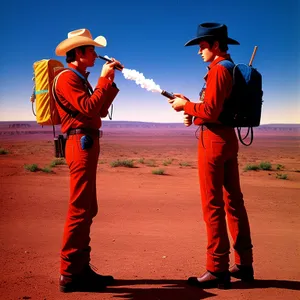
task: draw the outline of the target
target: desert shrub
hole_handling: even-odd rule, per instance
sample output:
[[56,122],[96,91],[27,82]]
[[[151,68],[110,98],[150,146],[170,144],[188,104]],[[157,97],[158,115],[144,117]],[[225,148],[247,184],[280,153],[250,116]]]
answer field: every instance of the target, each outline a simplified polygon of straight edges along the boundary
[[272,166],[270,162],[262,162],[259,164],[259,168],[262,170],[271,170],[272,168]]
[[254,170],[255,171],[259,169],[260,167],[257,165],[247,164],[244,169],[246,171]]
[[40,170],[37,164],[25,164],[24,167],[25,169],[31,172],[35,172]]
[[9,151],[3,148],[0,148],[0,155],[4,155],[9,153]]
[[145,163],[145,159],[144,158],[140,158],[138,161],[139,163],[144,164]]
[[157,166],[155,160],[151,159],[149,161],[148,159],[145,163],[147,166],[152,167],[156,167]]
[[45,167],[41,169],[39,170],[45,173],[53,173],[52,169],[49,167]]
[[105,164],[107,162],[104,160],[100,160],[99,159],[98,164]]
[[280,170],[284,169],[284,166],[280,164],[277,164],[276,166],[276,170]]
[[192,165],[188,162],[180,162],[179,165],[185,167],[190,166]]
[[133,160],[119,160],[119,159],[110,163],[111,167],[124,167],[133,168],[134,166]]
[[54,160],[50,163],[50,167],[54,167],[58,165],[66,165],[66,163],[65,159],[61,158],[59,158]]
[[172,164],[173,160],[174,159],[167,159],[163,161],[163,165],[166,166],[167,166],[171,164]]
[[276,176],[277,179],[287,180],[288,179],[288,175],[286,174],[281,174],[277,173]]
[[153,171],[152,169],[152,174],[157,175],[164,175],[165,173],[164,169],[154,169]]

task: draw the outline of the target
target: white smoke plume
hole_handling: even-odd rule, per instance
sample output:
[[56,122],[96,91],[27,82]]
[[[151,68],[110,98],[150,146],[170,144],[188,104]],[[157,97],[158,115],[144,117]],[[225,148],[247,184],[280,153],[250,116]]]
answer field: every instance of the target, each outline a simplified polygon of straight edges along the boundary
[[[123,68],[122,73],[125,79],[131,80],[135,81],[137,85],[139,85],[143,88],[149,91],[153,92],[157,92],[161,93],[163,91],[162,90],[159,85],[158,85],[151,79],[146,79],[143,74],[135,70]],[[109,59],[110,59],[108,56],[104,56]]]
[[139,85],[143,88],[149,91],[153,92],[157,92],[161,93],[162,91],[159,85],[158,85],[151,79],[146,79],[143,74],[144,73],[139,73],[138,71],[124,68],[122,71],[123,74],[125,79],[131,80],[135,81],[137,85]]

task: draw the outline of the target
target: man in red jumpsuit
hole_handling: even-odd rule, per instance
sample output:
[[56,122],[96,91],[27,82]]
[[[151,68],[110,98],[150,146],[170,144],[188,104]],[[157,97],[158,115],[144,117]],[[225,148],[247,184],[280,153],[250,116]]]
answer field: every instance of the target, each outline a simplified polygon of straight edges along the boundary
[[[228,44],[239,44],[238,42],[228,37],[226,25],[215,23],[204,23],[199,25],[196,37],[188,42],[184,46],[199,45],[199,52],[204,62],[210,63],[205,79],[205,84],[200,94],[200,99],[199,103],[194,103],[181,94],[176,94],[176,98],[169,101],[176,111],[184,111],[184,124],[189,127],[192,123],[200,127],[200,134],[198,146],[198,168],[203,214],[207,230],[207,255],[206,272],[199,277],[189,277],[188,283],[204,288],[214,287],[225,288],[230,288],[230,276],[247,281],[253,281],[252,248],[249,223],[240,186],[238,163],[238,142],[234,128],[223,125],[218,119],[223,107],[224,101],[230,97],[232,86],[232,75],[228,69],[219,63],[224,60],[232,61],[229,54],[227,54]],[[226,214],[229,229],[233,240],[233,246],[235,257],[235,264],[229,271],[229,260],[230,246],[225,218]]]
[[107,62],[103,67],[94,91],[88,81],[88,73],[86,69],[93,66],[97,57],[94,47],[106,47],[106,40],[102,35],[93,40],[91,34],[88,29],[79,29],[69,33],[68,38],[60,43],[56,49],[56,55],[65,56],[69,68],[61,71],[57,77],[55,92],[57,101],[56,105],[62,122],[61,127],[62,132],[67,134],[67,139],[65,153],[70,172],[70,196],[63,236],[63,242],[61,252],[61,261],[59,285],[62,292],[85,291],[97,291],[103,289],[114,281],[114,277],[99,275],[90,268],[90,229],[93,217],[97,215],[96,175],[99,153],[99,129],[101,125],[101,117],[106,117],[110,106],[119,91],[114,82],[114,68],[121,63],[113,59],[111,63]]

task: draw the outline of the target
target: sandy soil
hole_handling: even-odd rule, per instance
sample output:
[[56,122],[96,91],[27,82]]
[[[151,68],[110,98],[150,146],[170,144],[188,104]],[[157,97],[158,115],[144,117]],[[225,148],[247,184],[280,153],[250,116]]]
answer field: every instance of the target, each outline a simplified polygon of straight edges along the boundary
[[[290,133],[257,135],[251,147],[240,146],[241,184],[251,224],[254,252],[256,282],[249,285],[234,280],[232,290],[209,289],[205,290],[186,286],[186,277],[199,275],[204,271],[206,241],[205,230],[201,211],[196,161],[197,143],[192,131],[184,133],[173,130],[117,130],[106,132],[101,140],[101,155],[99,161],[97,184],[99,212],[92,226],[92,262],[100,273],[111,274],[118,279],[117,285],[107,288],[103,293],[81,293],[63,294],[58,291],[59,253],[68,199],[68,168],[64,165],[53,168],[54,173],[32,172],[24,170],[24,164],[37,164],[41,167],[47,167],[53,160],[53,146],[51,135],[40,134],[4,136],[0,137],[0,147],[9,150],[8,154],[0,156],[1,214],[0,223],[1,247],[0,299],[97,299],[174,300],[225,299],[283,299],[300,299],[299,219],[300,207],[300,167],[299,136]],[[284,166],[283,171],[242,171],[247,164],[254,164],[269,160],[275,170],[278,163]],[[134,159],[135,168],[111,168],[110,163],[118,159]],[[166,176],[152,175],[152,169],[163,168]],[[277,174],[287,174],[288,180],[276,179]],[[163,166],[168,160],[171,164]]]

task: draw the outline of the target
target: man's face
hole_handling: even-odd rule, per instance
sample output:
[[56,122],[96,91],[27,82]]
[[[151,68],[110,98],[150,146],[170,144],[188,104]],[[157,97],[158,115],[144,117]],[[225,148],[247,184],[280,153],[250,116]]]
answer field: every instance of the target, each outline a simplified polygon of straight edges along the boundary
[[94,49],[94,46],[87,46],[85,47],[85,51],[84,55],[82,52],[80,55],[80,62],[86,66],[84,67],[90,67],[94,66],[95,60],[97,56],[97,55]]
[[213,47],[210,47],[209,43],[205,41],[201,41],[199,44],[199,49],[198,54],[201,55],[202,58],[204,62],[212,62],[214,59],[216,55],[214,51],[213,52]]

